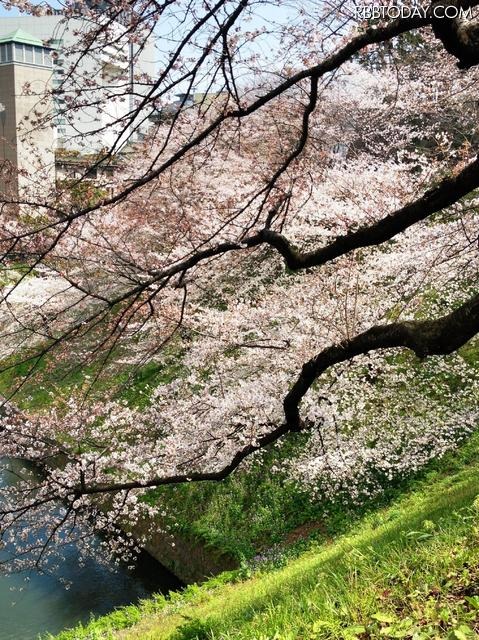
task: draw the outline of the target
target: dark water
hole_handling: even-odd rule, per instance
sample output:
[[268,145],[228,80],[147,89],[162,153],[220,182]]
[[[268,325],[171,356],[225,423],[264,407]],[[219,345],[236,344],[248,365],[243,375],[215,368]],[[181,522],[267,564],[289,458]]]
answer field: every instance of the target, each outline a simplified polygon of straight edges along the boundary
[[[158,563],[146,554],[139,558],[133,571],[121,566],[113,573],[108,567],[92,559],[87,561],[83,567],[78,566],[78,550],[73,546],[65,550],[65,557],[59,570],[59,575],[72,583],[67,591],[56,577],[36,572],[7,576],[0,573],[0,640],[33,640],[48,632],[54,634],[61,630],[89,620],[92,614],[97,615],[108,613],[116,607],[133,603],[154,593],[165,593],[181,586],[177,579]],[[13,475],[3,469],[0,473],[0,489],[13,481]]]

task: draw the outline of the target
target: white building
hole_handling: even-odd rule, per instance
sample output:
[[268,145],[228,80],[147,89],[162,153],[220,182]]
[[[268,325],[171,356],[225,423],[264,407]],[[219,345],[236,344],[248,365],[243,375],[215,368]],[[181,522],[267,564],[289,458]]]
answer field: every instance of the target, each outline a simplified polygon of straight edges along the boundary
[[[60,12],[55,15],[37,17],[33,16],[7,17],[0,18],[0,38],[21,29],[57,52],[53,57],[52,87],[55,92],[53,127],[57,147],[75,149],[87,153],[110,147],[115,144],[117,149],[125,143],[131,132],[125,132],[118,140],[119,130],[115,125],[115,121],[128,113],[134,105],[134,101],[148,90],[146,84],[135,82],[140,74],[155,78],[155,43],[152,37],[139,52],[125,40],[105,45],[100,53],[96,52],[81,57],[77,70],[78,83],[76,87],[67,73],[78,51],[75,47],[82,35],[91,28],[87,20],[80,17],[66,20]],[[78,100],[76,89],[80,89],[80,99],[85,98],[85,106],[74,110],[68,108],[64,98],[71,94]],[[93,79],[94,85],[88,86],[88,79]],[[134,131],[136,136],[141,131]]]

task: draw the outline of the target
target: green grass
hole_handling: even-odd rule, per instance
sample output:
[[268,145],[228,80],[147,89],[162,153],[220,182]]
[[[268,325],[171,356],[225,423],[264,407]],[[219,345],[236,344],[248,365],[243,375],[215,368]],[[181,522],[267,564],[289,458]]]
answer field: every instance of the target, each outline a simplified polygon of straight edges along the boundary
[[[247,579],[251,565],[198,587],[192,587],[168,600],[160,596],[142,604],[121,609],[82,628],[61,635],[62,640],[89,638],[169,638],[173,640],[232,639],[273,640],[384,636],[397,637],[441,637],[450,633],[468,634],[467,627],[475,624],[475,611],[469,593],[449,604],[451,588],[440,583],[440,575],[451,573],[454,590],[471,589],[463,574],[468,565],[477,564],[473,501],[477,493],[479,436],[458,452],[432,464],[416,478],[390,483],[382,495],[359,507],[342,499],[333,504],[321,499],[312,502],[307,491],[281,473],[270,473],[273,466],[280,468],[302,450],[306,434],[287,439],[281,446],[259,453],[246,470],[239,471],[222,483],[205,483],[163,488],[150,493],[148,500],[162,505],[179,532],[235,557],[239,561],[248,561],[259,551],[274,548],[273,560]],[[96,379],[93,393],[100,399],[106,389],[118,388],[116,397],[140,407],[148,403],[151,390],[183,374],[181,346],[174,345],[162,355],[162,362],[152,362],[139,369],[108,365],[97,379],[98,366],[70,361],[41,361],[38,379],[29,378],[14,398],[21,407],[37,412],[88,387],[90,380]],[[0,374],[0,393],[7,395],[29,371],[30,363],[18,364]],[[438,402],[444,399],[432,365],[421,365],[414,383],[424,385],[424,394],[438,393]],[[300,540],[290,547],[291,533],[308,524],[317,525],[313,542]],[[463,357],[473,369],[477,364],[477,342],[464,349]],[[465,382],[451,372],[444,384],[454,394]],[[432,612],[431,594],[445,598],[444,613]],[[415,366],[410,354],[399,354],[394,361],[399,368]],[[418,576],[419,582],[409,585],[400,576]],[[384,394],[377,395],[383,408]],[[381,379],[373,382],[380,390]],[[411,409],[403,402],[408,416]]]
[[60,634],[56,640],[73,640],[111,638],[129,640],[318,640],[322,638],[364,639],[369,638],[449,638],[456,640],[478,637],[479,613],[479,433],[459,450],[432,464],[422,478],[386,507],[372,509],[345,534],[330,542],[317,544],[282,568],[259,572],[246,579],[240,572],[217,578],[199,587],[193,586],[167,600],[161,596],[94,621],[89,626]]
[[20,262],[16,262],[0,266],[0,287],[4,287],[16,284],[22,277],[35,277],[37,273],[36,270],[28,266],[28,264]]
[[130,406],[143,407],[149,402],[151,392],[158,386],[181,376],[184,368],[181,361],[181,352],[174,348],[169,353],[166,349],[161,361],[151,361],[141,366],[129,365],[117,365],[114,359],[107,364],[96,362],[91,364],[85,363],[79,358],[66,362],[55,362],[52,357],[46,356],[37,361],[26,353],[0,363],[0,396],[10,398],[20,409],[41,412],[55,404],[59,406],[73,394],[89,394],[91,400],[102,399],[113,391],[113,399],[126,401]]

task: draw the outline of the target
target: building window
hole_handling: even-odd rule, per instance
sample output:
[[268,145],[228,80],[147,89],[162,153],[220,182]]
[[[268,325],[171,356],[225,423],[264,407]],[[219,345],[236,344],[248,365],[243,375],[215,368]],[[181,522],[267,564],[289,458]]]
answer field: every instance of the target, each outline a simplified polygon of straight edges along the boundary
[[52,58],[51,53],[49,50],[42,47],[16,42],[11,43],[4,43],[0,44],[0,63],[14,62],[32,64],[43,66],[52,67]]
[[43,49],[40,47],[34,47],[34,60],[35,64],[42,65],[43,65]]
[[33,47],[30,45],[25,45],[24,47],[25,61],[27,63],[33,63]]
[[18,43],[14,43],[14,57],[15,61],[20,62],[24,62],[24,51],[23,44]]

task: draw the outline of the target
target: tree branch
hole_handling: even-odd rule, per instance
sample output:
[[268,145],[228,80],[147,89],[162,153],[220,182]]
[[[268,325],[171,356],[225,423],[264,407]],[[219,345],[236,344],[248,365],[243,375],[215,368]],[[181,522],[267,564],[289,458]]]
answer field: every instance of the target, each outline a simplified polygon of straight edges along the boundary
[[350,360],[359,355],[381,349],[403,347],[410,349],[420,358],[435,355],[445,355],[453,352],[463,345],[479,332],[479,293],[450,314],[434,320],[418,321],[409,321],[375,326],[351,339],[341,342],[322,351],[304,365],[300,375],[284,400],[284,410],[287,423],[293,432],[303,428],[304,424],[300,417],[299,404],[316,379],[333,365]]
[[442,180],[438,186],[429,190],[421,197],[375,223],[338,237],[324,247],[308,252],[302,253],[289,242],[283,235],[267,228],[259,233],[264,241],[276,249],[283,257],[288,267],[293,270],[297,270],[322,265],[357,248],[372,246],[380,244],[392,238],[416,223],[426,219],[431,215],[453,204],[479,186],[479,157],[478,157],[454,177],[448,177]]
[[[353,250],[358,248],[378,245],[392,238],[416,223],[449,206],[479,187],[479,156],[459,173],[454,177],[444,178],[439,185],[429,190],[419,198],[399,209],[377,222],[336,238],[326,246],[312,251],[303,253],[293,246],[285,236],[268,228],[263,229],[247,237],[241,242],[225,242],[199,251],[175,264],[158,271],[149,279],[108,303],[117,304],[165,279],[188,271],[204,261],[230,252],[257,247],[267,243],[280,253],[291,270],[298,270],[322,265]],[[273,207],[267,218],[272,219],[276,213]]]
[[218,471],[190,473],[154,478],[144,483],[136,481],[79,487],[76,495],[92,495],[137,489],[141,489],[197,481],[219,481],[224,479],[234,471],[243,461],[255,451],[275,442],[288,433],[304,430],[308,426],[300,417],[300,403],[316,379],[336,364],[350,360],[359,355],[378,350],[403,347],[412,350],[418,357],[423,358],[433,355],[445,355],[453,352],[463,345],[479,332],[479,293],[449,314],[434,320],[418,321],[409,321],[375,326],[351,339],[329,347],[304,364],[301,373],[285,398],[284,403],[285,422],[236,453],[228,464]]
[[468,21],[460,17],[452,17],[454,10],[465,9],[475,6],[476,2],[469,2],[466,0],[436,0],[432,3],[433,13],[432,26],[434,34],[441,42],[446,50],[458,59],[457,66],[462,69],[467,69],[479,64],[479,24],[478,20]]

